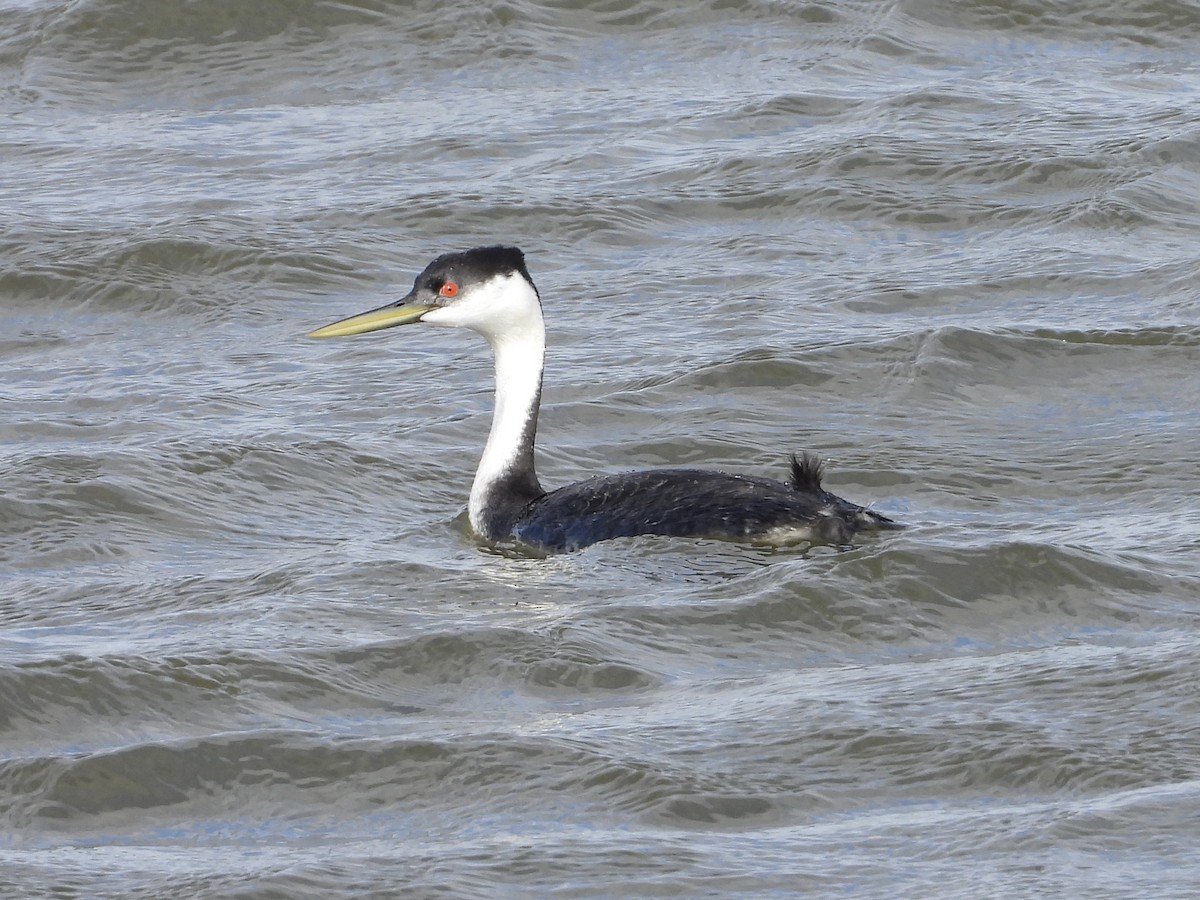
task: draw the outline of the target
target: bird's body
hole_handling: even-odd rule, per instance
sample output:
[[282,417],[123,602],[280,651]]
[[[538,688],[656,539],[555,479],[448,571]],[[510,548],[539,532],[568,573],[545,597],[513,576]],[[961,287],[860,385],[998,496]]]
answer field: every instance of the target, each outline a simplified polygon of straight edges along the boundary
[[842,545],[848,544],[857,529],[879,527],[882,517],[830,494],[820,487],[820,464],[815,456],[807,455],[793,459],[794,480],[787,484],[770,479],[696,469],[658,469],[595,477],[540,495],[515,513],[510,531],[520,542],[552,550],[572,549],[603,540],[640,535],[694,536],[783,545],[803,540]]
[[846,545],[857,531],[900,528],[893,520],[826,492],[821,486],[821,463],[813,456],[793,457],[790,483],[709,470],[665,469],[598,476],[548,492],[542,490],[533,461],[544,359],[545,333],[540,300],[518,248],[495,246],[438,256],[416,279],[413,290],[399,302],[340,321],[313,332],[316,337],[348,335],[416,322],[467,327],[485,336],[494,350],[496,367],[496,405],[490,433],[471,491],[467,514],[475,533],[492,542],[516,541],[545,551],[572,550],[612,538],[651,535],[719,538],[751,542],[788,543],[802,540]]

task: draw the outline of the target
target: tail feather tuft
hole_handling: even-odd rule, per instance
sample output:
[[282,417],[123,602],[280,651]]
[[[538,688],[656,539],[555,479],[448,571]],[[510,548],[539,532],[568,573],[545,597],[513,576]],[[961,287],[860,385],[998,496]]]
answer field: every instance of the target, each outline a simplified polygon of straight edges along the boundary
[[803,491],[822,492],[821,482],[824,466],[822,460],[814,454],[808,452],[804,452],[799,455],[791,454],[791,476],[790,485],[794,490]]

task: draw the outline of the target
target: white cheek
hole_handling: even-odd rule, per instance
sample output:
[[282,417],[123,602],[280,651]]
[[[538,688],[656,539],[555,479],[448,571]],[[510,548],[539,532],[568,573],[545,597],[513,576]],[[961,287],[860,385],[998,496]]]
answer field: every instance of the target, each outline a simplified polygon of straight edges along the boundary
[[496,310],[488,308],[486,304],[477,302],[477,298],[470,298],[476,302],[467,301],[433,310],[422,316],[422,322],[439,326],[462,327],[475,331],[490,339],[494,330],[498,326]]
[[421,317],[421,322],[437,325],[456,326],[461,326],[465,324],[461,319],[461,310],[454,307],[439,307],[426,312]]
[[501,333],[522,329],[535,318],[540,324],[540,309],[536,295],[521,276],[514,274],[496,277],[472,289],[458,300],[425,313],[422,317],[422,322],[440,326],[463,327],[476,331],[491,340]]

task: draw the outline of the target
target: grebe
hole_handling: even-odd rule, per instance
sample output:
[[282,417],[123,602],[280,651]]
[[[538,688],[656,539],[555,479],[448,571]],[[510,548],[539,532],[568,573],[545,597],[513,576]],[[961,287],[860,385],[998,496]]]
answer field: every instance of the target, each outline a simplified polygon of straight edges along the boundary
[[848,545],[856,531],[902,528],[891,519],[826,492],[821,485],[822,464],[814,454],[792,455],[790,483],[709,470],[665,469],[598,476],[548,492],[542,489],[535,472],[534,449],[544,364],[545,332],[540,296],[528,272],[522,251],[511,246],[488,246],[439,256],[418,275],[409,294],[395,303],[335,322],[309,334],[314,338],[347,336],[413,323],[470,328],[489,340],[495,359],[495,407],[490,433],[471,488],[468,510],[472,530],[489,542],[515,541],[545,551],[574,550],[603,540],[640,535],[668,535],[778,544],[804,541]]

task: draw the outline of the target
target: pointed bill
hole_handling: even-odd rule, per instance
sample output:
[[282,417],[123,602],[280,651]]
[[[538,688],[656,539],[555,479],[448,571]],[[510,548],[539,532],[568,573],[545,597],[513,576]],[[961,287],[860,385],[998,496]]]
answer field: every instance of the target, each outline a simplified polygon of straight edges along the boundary
[[393,304],[343,319],[312,331],[307,336],[311,338],[320,338],[350,336],[407,324],[418,322],[423,315],[436,307],[428,304],[413,304],[402,302],[398,304]]

